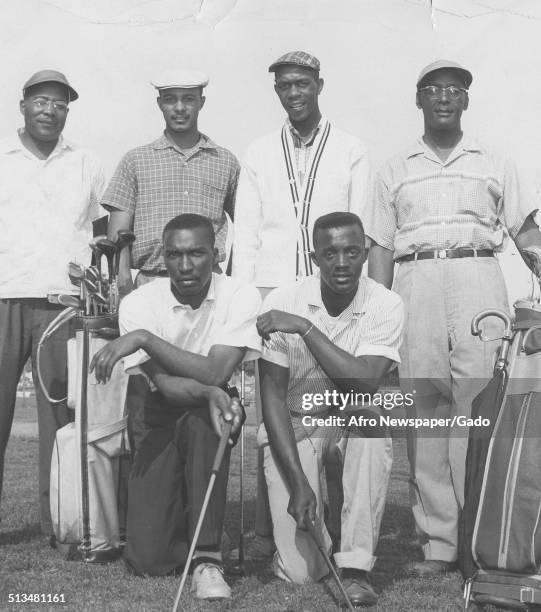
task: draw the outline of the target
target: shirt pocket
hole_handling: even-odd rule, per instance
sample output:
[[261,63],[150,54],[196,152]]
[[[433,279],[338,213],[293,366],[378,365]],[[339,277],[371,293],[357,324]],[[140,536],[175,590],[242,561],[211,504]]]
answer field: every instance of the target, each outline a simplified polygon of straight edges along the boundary
[[200,185],[201,192],[202,214],[212,219],[218,220],[221,216],[226,195],[226,188],[224,187],[206,182],[202,182]]

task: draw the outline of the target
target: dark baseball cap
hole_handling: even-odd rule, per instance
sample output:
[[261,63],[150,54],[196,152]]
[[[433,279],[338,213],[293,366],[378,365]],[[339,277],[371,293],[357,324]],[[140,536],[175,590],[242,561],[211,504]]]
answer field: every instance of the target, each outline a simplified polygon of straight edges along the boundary
[[30,77],[23,86],[23,98],[27,89],[35,85],[48,82],[52,82],[62,84],[68,89],[70,102],[77,100],[79,96],[75,89],[70,85],[65,75],[59,71],[51,70],[43,70],[37,72]]

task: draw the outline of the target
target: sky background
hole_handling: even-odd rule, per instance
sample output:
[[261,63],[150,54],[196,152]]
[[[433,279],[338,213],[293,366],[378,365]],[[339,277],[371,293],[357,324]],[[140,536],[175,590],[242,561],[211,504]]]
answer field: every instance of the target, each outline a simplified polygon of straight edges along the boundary
[[[278,128],[285,116],[273,89],[273,76],[267,72],[269,63],[288,50],[303,49],[318,56],[325,84],[319,103],[324,114],[339,127],[360,137],[367,145],[374,168],[422,134],[422,115],[415,105],[415,80],[422,67],[437,58],[455,59],[470,69],[474,77],[470,92],[470,106],[463,118],[464,131],[514,158],[523,176],[541,193],[541,59],[541,2],[537,0],[258,0],[18,0],[0,5],[0,48],[3,57],[4,101],[0,122],[0,136],[7,136],[22,123],[18,106],[23,82],[35,71],[46,68],[62,70],[81,96],[72,104],[64,135],[93,150],[102,159],[109,177],[125,151],[155,139],[163,130],[163,120],[155,102],[156,94],[149,82],[162,72],[182,67],[201,68],[211,75],[206,104],[200,116],[200,129],[241,159],[248,143],[259,135]],[[512,299],[529,293],[530,279],[517,253],[508,253],[501,259]]]

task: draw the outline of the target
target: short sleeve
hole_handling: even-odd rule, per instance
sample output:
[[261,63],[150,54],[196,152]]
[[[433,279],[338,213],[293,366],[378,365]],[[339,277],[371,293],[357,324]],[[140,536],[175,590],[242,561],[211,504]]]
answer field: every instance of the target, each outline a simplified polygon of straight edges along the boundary
[[249,285],[241,285],[234,291],[226,319],[220,326],[213,338],[213,344],[238,347],[247,347],[247,352],[243,361],[248,361],[258,359],[261,353],[261,340],[256,327],[256,319],[259,314],[261,305],[261,298],[257,289]]
[[374,242],[383,247],[390,250],[394,250],[394,238],[397,227],[397,218],[390,188],[390,178],[386,176],[385,168],[382,168],[376,175],[371,188],[370,204],[365,209],[363,220],[366,235]]
[[[120,304],[119,313],[119,326],[121,335],[140,329],[144,329],[161,337],[160,331],[157,326],[156,318],[153,315],[153,310],[151,302],[147,298],[145,289],[149,286],[145,285],[141,289],[136,290],[125,297]],[[134,353],[124,358],[124,365],[125,371],[131,374],[140,373],[138,366],[147,361],[150,360],[150,356],[144,351],[140,349]]]
[[123,157],[118,166],[102,198],[101,202],[102,206],[108,210],[113,209],[128,212],[133,214],[135,212],[137,193],[137,180],[134,166],[135,162],[134,155],[130,152]]
[[539,209],[538,196],[536,195],[532,186],[524,177],[520,176],[515,164],[509,160],[506,160],[504,166],[503,222],[508,231],[510,236],[514,239],[529,215]]
[[[271,340],[263,341],[263,345],[262,358],[277,365],[284,367],[289,368],[289,353],[288,348],[287,335],[282,332],[275,332],[269,335]],[[268,294],[264,300],[261,309],[261,314],[273,309],[289,311],[284,299],[282,289],[275,289]]]
[[378,286],[378,299],[374,301],[371,314],[364,314],[369,318],[365,323],[365,327],[368,331],[362,335],[355,350],[355,356],[381,356],[400,364],[399,350],[402,340],[402,335],[404,323],[404,308],[402,300],[398,294]]

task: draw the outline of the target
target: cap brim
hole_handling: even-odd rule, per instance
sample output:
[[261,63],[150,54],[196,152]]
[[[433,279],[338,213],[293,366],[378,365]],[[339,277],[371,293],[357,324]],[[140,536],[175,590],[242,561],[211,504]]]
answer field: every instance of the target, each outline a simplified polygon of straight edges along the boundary
[[66,83],[58,80],[47,78],[48,79],[38,80],[26,86],[23,90],[23,96],[26,95],[26,91],[31,88],[37,85],[45,83],[55,83],[64,86],[68,90],[69,96],[69,101],[71,102],[77,100],[79,97],[79,95],[75,89]]

